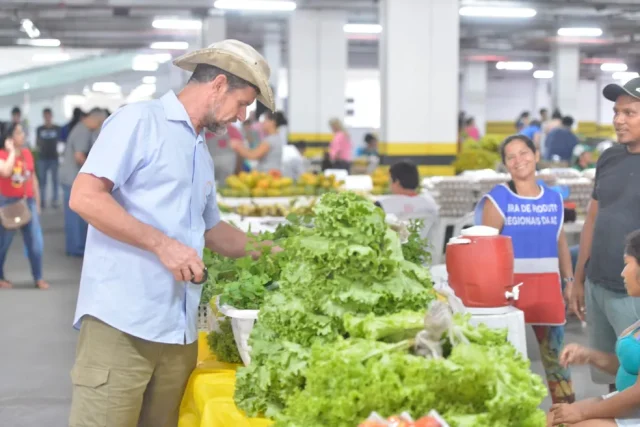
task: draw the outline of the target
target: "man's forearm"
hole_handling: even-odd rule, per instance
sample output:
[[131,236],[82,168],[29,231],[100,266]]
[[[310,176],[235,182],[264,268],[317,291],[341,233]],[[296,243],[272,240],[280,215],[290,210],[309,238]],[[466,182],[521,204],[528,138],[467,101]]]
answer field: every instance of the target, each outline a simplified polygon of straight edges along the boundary
[[248,255],[246,248],[249,242],[247,234],[233,226],[221,220],[217,225],[212,228],[205,233],[205,246],[211,250],[224,256],[232,258],[240,258]]
[[166,235],[153,227],[139,221],[124,210],[108,192],[91,193],[83,192],[73,186],[70,201],[70,208],[98,230],[111,237],[122,242],[148,251],[153,252],[167,239]]

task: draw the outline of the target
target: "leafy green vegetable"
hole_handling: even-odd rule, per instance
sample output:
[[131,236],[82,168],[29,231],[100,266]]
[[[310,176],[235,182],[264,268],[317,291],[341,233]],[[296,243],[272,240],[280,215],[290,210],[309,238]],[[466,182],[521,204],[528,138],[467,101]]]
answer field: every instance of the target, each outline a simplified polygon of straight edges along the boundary
[[386,225],[384,213],[368,200],[353,193],[326,193],[314,207],[313,227],[306,227],[307,218],[292,218],[297,225],[296,233],[290,233],[281,241],[284,251],[279,264],[281,268],[278,292],[267,292],[261,308],[259,320],[251,335],[251,365],[238,371],[235,402],[250,415],[264,414],[274,416],[283,410],[291,396],[304,387],[307,363],[312,346],[333,342],[346,335],[345,316],[389,315],[403,310],[414,311],[423,310],[435,297],[429,271],[405,260],[397,234]]
[[413,337],[424,328],[424,312],[405,311],[400,312],[384,316],[375,316],[372,312],[364,317],[359,317],[348,313],[344,317],[344,322],[345,328],[351,338],[364,338],[377,341],[378,340],[393,342],[401,341],[408,338]]
[[332,344],[314,345],[306,373],[306,384],[304,390],[296,393],[289,401],[285,410],[276,417],[276,427],[352,427],[365,418],[373,411],[390,415],[403,410],[419,414],[435,409],[454,427],[524,426],[533,427],[545,427],[545,414],[537,408],[546,394],[546,389],[541,379],[530,372],[529,363],[507,343],[497,346],[473,344],[455,346],[449,359],[425,359],[406,352],[405,347],[368,340],[351,339],[337,341]]
[[414,220],[409,222],[407,229],[409,232],[408,240],[402,246],[402,252],[405,260],[420,265],[427,265],[431,263],[431,255],[427,248],[429,244],[428,239],[420,237],[424,225],[424,221],[420,220]]
[[219,361],[230,363],[239,364],[243,362],[237,348],[232,329],[231,321],[228,318],[219,323],[220,332],[214,331],[210,332],[207,338],[209,348]]

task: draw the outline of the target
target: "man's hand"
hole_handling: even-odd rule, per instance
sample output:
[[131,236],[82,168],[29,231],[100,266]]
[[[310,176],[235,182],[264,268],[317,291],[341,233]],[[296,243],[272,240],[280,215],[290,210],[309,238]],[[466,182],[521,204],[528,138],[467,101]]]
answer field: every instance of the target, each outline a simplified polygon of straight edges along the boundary
[[569,305],[570,309],[574,312],[581,321],[584,321],[585,315],[585,304],[584,287],[584,283],[580,281],[575,281],[571,289],[569,300]]
[[582,346],[578,344],[573,343],[566,346],[565,347],[562,352],[559,359],[560,364],[565,368],[571,365],[585,365],[591,363],[592,351],[588,348]]
[[573,425],[574,423],[578,423],[585,420],[584,413],[579,403],[573,404],[556,404],[552,406],[550,412],[552,416],[552,426],[557,426],[563,424],[568,424]]
[[167,237],[154,251],[164,266],[172,272],[175,280],[188,282],[191,281],[198,282],[202,281],[205,267],[196,250],[190,247],[185,245],[178,241]]

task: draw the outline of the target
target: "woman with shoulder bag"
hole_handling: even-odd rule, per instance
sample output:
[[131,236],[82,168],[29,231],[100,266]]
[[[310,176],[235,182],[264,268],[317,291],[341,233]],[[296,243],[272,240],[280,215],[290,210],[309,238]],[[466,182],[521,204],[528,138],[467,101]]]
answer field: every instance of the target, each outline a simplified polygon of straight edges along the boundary
[[5,261],[13,238],[17,230],[21,230],[29,259],[36,287],[43,290],[49,288],[48,283],[42,279],[42,267],[43,245],[41,235],[42,231],[39,219],[40,198],[38,181],[35,173],[34,160],[30,150],[24,147],[25,139],[25,134],[21,124],[12,124],[7,130],[0,143],[0,288],[11,288],[12,284],[5,279],[4,270]]

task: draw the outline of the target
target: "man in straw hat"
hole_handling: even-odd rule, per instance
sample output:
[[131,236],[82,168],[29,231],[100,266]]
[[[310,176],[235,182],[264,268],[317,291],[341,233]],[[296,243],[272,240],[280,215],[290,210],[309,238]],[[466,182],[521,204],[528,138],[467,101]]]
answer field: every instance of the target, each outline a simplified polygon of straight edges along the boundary
[[201,282],[207,278],[201,257],[204,247],[229,257],[245,257],[248,240],[244,233],[221,220],[216,201],[213,162],[204,141],[204,129],[222,133],[228,123],[245,119],[247,107],[257,99],[270,109],[274,109],[273,94],[268,84],[270,69],[262,56],[252,47],[235,40],[225,40],[175,59],[174,64],[193,73],[188,83],[177,96],[172,90],[159,99],[125,106],[109,117],[73,185],[69,206],[90,224],[88,233],[74,326],[80,329],[75,364],[71,373],[73,393],[70,421],[71,427],[176,427],[180,401],[197,357],[197,319],[201,293]]

